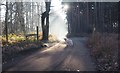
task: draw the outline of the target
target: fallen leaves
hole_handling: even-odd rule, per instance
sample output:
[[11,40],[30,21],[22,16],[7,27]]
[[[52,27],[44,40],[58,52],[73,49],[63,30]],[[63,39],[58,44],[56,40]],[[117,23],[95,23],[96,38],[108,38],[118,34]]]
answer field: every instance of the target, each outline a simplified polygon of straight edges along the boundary
[[119,42],[118,38],[118,34],[108,33],[103,33],[103,34],[96,32],[98,33],[94,33],[89,39],[87,45],[91,50],[91,55],[96,59],[97,65],[97,69],[101,71],[116,71],[118,68],[118,40]]
[[[11,57],[19,53],[19,52],[31,49],[35,48],[36,49],[42,47],[42,45],[43,43],[39,41],[40,42],[34,41],[36,42],[25,41],[24,42],[20,42],[15,44],[9,45],[8,46],[6,45],[2,47],[2,55],[3,61],[5,61]],[[27,52],[26,51],[26,53],[27,53]]]

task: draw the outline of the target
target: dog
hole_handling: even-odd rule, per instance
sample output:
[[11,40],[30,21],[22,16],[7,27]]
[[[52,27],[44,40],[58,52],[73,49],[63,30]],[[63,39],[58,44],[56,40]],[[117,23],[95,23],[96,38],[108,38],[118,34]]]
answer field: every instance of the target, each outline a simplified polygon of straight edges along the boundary
[[73,44],[73,41],[71,39],[65,38],[64,37],[65,43],[68,45],[66,46],[71,46],[72,48]]

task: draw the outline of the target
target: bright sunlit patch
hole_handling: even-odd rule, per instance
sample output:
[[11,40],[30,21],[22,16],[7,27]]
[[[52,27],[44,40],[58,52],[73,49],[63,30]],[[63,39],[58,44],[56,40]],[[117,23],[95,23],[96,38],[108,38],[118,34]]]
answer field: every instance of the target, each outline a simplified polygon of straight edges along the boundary
[[68,5],[63,5],[62,7],[61,0],[52,0],[51,5],[52,5],[50,17],[50,34],[55,35],[59,41],[64,41],[64,38],[68,32],[68,26],[66,16],[67,16],[66,13],[66,9],[70,8],[69,7]]
[[65,41],[63,37],[58,38],[59,41],[64,42]]
[[48,53],[52,52],[63,51],[66,46],[65,44],[57,43],[57,44],[49,48],[47,48],[47,49],[42,51],[41,53],[43,53],[48,52],[46,53],[50,52]]
[[61,5],[61,1],[59,0],[52,0],[51,5],[53,6],[53,10],[56,11],[56,10],[59,11],[60,10],[62,6]]
[[58,46],[60,44],[57,44],[53,46],[48,49],[47,49],[43,51],[42,52],[42,53],[47,52],[48,52],[52,51],[54,47]]
[[66,10],[70,7],[68,5],[64,5],[64,9]]

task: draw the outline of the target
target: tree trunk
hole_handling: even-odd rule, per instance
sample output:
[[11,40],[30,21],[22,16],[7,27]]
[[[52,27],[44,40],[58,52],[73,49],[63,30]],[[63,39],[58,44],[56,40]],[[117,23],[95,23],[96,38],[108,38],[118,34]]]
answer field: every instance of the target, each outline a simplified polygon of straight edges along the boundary
[[7,28],[8,24],[8,2],[6,2],[6,7],[5,20],[5,30],[6,38],[6,42],[8,42],[8,26]]
[[45,22],[45,16],[46,12],[45,11],[42,15],[41,19],[42,23],[42,40],[45,40],[45,25],[44,20]]
[[[49,15],[51,2],[46,2],[46,11],[43,13],[42,14],[41,21],[42,19],[42,40],[48,40],[49,32]],[[46,24],[45,22],[46,19]]]

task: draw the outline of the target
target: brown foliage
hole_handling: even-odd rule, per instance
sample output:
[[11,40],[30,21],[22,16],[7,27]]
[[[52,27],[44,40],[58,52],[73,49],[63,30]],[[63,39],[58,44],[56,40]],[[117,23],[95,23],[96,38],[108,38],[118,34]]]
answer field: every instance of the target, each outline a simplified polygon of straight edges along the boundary
[[97,32],[95,33],[89,38],[87,46],[91,48],[91,54],[97,61],[99,65],[97,66],[99,66],[99,70],[116,70],[116,67],[119,65],[116,65],[118,58],[118,43],[119,39],[118,38],[118,34],[108,33],[104,33],[102,34]]

